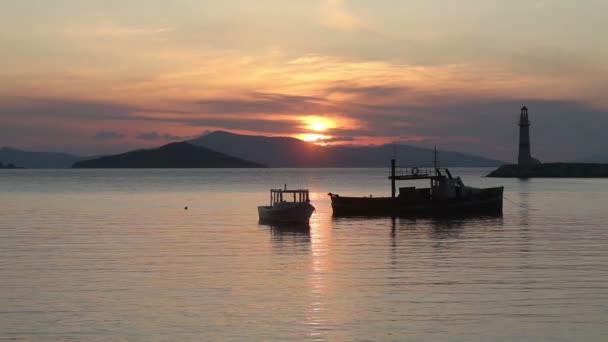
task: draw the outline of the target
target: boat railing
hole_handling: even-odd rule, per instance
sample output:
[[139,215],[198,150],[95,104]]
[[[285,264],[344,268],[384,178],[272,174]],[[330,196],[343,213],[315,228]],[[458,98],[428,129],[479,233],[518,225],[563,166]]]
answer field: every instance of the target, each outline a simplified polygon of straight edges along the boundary
[[[395,171],[394,176],[395,180],[418,179],[428,179],[434,175],[434,169],[430,168],[419,167],[413,166],[402,166],[398,167],[395,167]],[[389,172],[388,178],[392,180],[393,176],[392,169],[389,168],[388,174]]]
[[270,189],[270,204],[272,207],[275,203],[288,202],[291,200],[291,202],[310,202],[309,193],[309,189]]

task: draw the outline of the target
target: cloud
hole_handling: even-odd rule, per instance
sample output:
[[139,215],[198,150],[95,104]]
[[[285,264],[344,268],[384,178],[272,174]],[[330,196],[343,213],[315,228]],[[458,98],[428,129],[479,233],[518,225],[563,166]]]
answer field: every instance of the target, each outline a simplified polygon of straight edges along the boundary
[[324,98],[309,96],[300,96],[270,93],[252,93],[246,94],[242,97],[212,99],[205,99],[196,102],[202,110],[208,113],[213,113],[218,114],[222,113],[229,114],[254,113],[276,114],[279,113],[283,114],[294,113],[308,113],[330,108]]
[[[317,103],[324,100],[320,98],[274,94],[254,94],[246,95],[250,99],[236,98],[225,98],[216,100],[188,101],[177,105],[185,107],[179,110],[172,109],[166,110],[92,100],[77,100],[34,98],[22,98],[18,101],[0,103],[0,116],[8,120],[36,122],[73,123],[113,122],[123,126],[125,121],[153,124],[173,124],[194,127],[201,127],[207,130],[214,128],[221,128],[239,130],[255,130],[265,132],[293,132],[301,122],[296,120],[307,112],[318,112],[327,106]],[[173,140],[180,136],[153,131],[139,139],[160,139]]]
[[146,140],[166,140],[170,141],[181,140],[187,140],[196,138],[198,136],[181,136],[175,135],[168,133],[149,132],[145,133],[142,133],[136,136],[137,139]]
[[[506,97],[482,98],[447,94],[429,95],[412,102],[412,90],[391,86],[359,86],[350,84],[332,84],[323,91],[327,96],[299,96],[283,94],[261,93],[242,94],[234,97],[177,102],[170,104],[180,107],[181,111],[167,112],[160,110],[100,101],[48,99],[27,99],[0,101],[0,116],[5,127],[19,127],[31,126],[48,128],[48,141],[82,140],[99,133],[87,129],[102,124],[110,129],[101,135],[111,138],[112,127],[140,125],[148,130],[136,137],[135,142],[187,140],[194,130],[227,130],[243,133],[269,135],[294,135],[311,132],[302,126],[302,117],[317,116],[324,111],[335,113],[336,117],[351,120],[354,124],[339,124],[322,133],[332,137],[331,143],[354,141],[358,143],[401,141],[424,147],[436,145],[440,148],[479,154],[506,160],[514,160],[517,152],[517,120],[520,107],[525,104],[530,108],[532,127],[532,153],[543,161],[575,160],[590,154],[603,153],[608,142],[603,128],[608,127],[608,110],[592,107],[584,102],[563,100],[517,99]],[[32,146],[37,142],[13,137],[8,130],[1,130],[0,144],[16,145],[21,141]],[[347,99],[333,97],[338,94],[351,94]],[[163,133],[162,129],[171,129],[172,133]],[[61,127],[66,133],[57,133]],[[20,128],[21,132],[32,131]]]
[[287,120],[284,118],[267,119],[261,118],[257,119],[252,117],[251,119],[234,117],[224,118],[211,117],[209,118],[197,118],[175,119],[190,125],[200,127],[217,127],[221,129],[238,130],[244,130],[258,132],[277,134],[287,134],[298,131],[299,121],[291,120]]
[[[274,1],[272,8],[245,3],[237,9],[231,1],[187,6],[146,3],[145,14],[139,5],[69,5],[48,18],[43,15],[34,23],[26,17],[31,11],[9,11],[8,31],[0,34],[15,46],[5,51],[0,79],[0,117],[3,143],[57,144],[62,140],[65,146],[84,140],[106,147],[111,141],[92,139],[98,130],[157,133],[147,137],[170,140],[205,130],[223,129],[250,134],[282,135],[304,133],[301,117],[313,116],[351,119],[354,124],[340,125],[322,134],[356,139],[356,143],[394,139],[420,144],[441,144],[468,152],[516,154],[517,129],[512,127],[522,103],[530,106],[533,119],[533,153],[542,159],[556,159],[562,150],[565,156],[603,151],[608,103],[607,46],[595,32],[606,27],[604,1],[588,6],[571,6],[558,1],[535,0],[524,9],[504,2],[366,2],[351,0],[322,0],[293,2]],[[46,134],[19,138],[5,127],[21,127],[19,133],[48,129]],[[541,3],[551,4],[551,16],[529,8]],[[151,142],[131,136],[115,142],[142,144]],[[563,25],[564,19],[586,25]],[[45,12],[43,6],[30,9]]]
[[124,138],[125,136],[124,134],[116,132],[110,131],[100,131],[96,133],[94,137],[97,139],[109,140],[116,139]]
[[161,34],[173,31],[173,28],[165,27],[154,28],[148,27],[140,27],[126,26],[114,24],[109,24],[100,24],[96,26],[86,25],[71,25],[65,28],[66,34],[74,36],[92,36],[114,38],[134,36],[141,36]]
[[341,84],[334,86],[332,86],[326,89],[329,95],[336,93],[349,94],[349,95],[369,97],[382,98],[394,96],[398,95],[403,94],[409,90],[409,88],[405,86],[374,85],[361,86],[345,84]]
[[[372,116],[366,116],[366,125],[379,132],[399,134],[402,140],[410,136],[425,137],[416,143],[429,148],[436,144],[444,149],[465,151],[508,160],[515,160],[517,151],[519,108],[524,104],[528,106],[532,122],[531,133],[532,154],[545,161],[560,161],[576,159],[583,155],[602,150],[608,140],[602,132],[603,128],[608,126],[608,111],[595,109],[581,102],[529,99],[491,99],[483,100],[462,98],[459,102],[439,102],[413,106],[397,104],[385,107],[386,111],[409,113],[412,125],[398,128],[386,127],[382,119],[377,119]],[[341,133],[354,134],[347,131]]]
[[0,115],[7,117],[22,117],[54,119],[72,119],[76,120],[89,119],[121,119],[126,117],[131,113],[138,109],[133,106],[101,101],[73,99],[41,98],[36,98],[22,97],[12,101],[0,102]]
[[346,31],[357,31],[365,28],[365,25],[361,18],[357,16],[348,9],[346,0],[326,0],[324,4],[322,22],[325,26],[336,29]]

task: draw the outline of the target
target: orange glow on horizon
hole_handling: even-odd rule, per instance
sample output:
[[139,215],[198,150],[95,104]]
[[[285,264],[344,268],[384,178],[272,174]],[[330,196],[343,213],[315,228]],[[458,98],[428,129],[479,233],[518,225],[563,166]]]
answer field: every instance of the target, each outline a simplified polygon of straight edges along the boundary
[[325,135],[321,134],[309,133],[305,133],[303,134],[299,134],[297,137],[302,140],[309,142],[321,142],[326,139],[330,139],[332,137]]

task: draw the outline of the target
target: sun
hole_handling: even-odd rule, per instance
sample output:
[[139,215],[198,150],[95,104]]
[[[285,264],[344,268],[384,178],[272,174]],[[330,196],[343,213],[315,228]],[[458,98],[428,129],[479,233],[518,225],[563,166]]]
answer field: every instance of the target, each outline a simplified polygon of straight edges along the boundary
[[324,131],[328,129],[328,123],[323,121],[313,121],[315,122],[311,122],[309,128],[314,131],[320,132]]
[[314,116],[310,116],[312,117],[307,117],[302,120],[306,123],[306,129],[311,130],[315,132],[323,132],[329,129],[336,127],[336,123],[332,120],[327,118]]
[[332,138],[332,135],[329,135],[331,129],[338,127],[338,122],[335,120],[327,117],[317,116],[305,116],[298,119],[303,123],[299,128],[303,130],[304,132],[297,134],[297,138],[309,142],[319,145],[325,145],[328,143],[327,140]]

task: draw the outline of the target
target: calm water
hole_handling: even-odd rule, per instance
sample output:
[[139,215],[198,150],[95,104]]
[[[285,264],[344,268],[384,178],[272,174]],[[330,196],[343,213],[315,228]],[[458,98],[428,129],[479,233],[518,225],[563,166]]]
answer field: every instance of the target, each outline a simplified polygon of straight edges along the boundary
[[[598,341],[608,337],[608,180],[554,179],[524,181],[481,177],[487,170],[452,170],[473,186],[505,185],[504,217],[447,221],[392,219],[332,219],[328,193],[384,195],[390,190],[385,169],[271,170],[15,170],[0,171],[0,337],[8,340],[271,341],[514,341],[531,340]],[[312,218],[310,232],[258,225],[256,205],[268,203],[268,188],[284,185],[310,188],[317,211]]]

